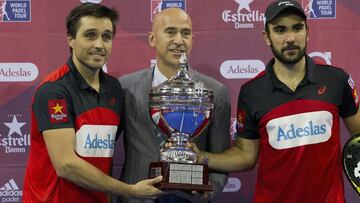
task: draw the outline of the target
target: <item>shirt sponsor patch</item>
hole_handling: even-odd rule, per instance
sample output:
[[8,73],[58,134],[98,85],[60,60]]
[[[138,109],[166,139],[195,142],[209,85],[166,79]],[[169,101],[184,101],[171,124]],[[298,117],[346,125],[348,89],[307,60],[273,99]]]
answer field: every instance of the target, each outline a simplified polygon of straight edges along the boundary
[[118,126],[108,125],[83,125],[76,133],[76,140],[75,149],[78,154],[83,157],[112,157],[114,149],[115,143],[115,139]]
[[65,99],[59,99],[57,100],[49,100],[48,103],[48,110],[50,117],[50,122],[53,123],[67,122],[68,121],[67,106]]
[[292,115],[278,118],[271,120],[267,123],[266,128],[268,135],[269,142],[272,147],[276,149],[286,149],[301,146],[320,143],[325,142],[331,137],[331,131],[333,123],[333,116],[330,112],[326,111],[317,111],[315,112],[311,112]]
[[237,132],[244,132],[245,116],[245,110],[238,108],[237,113],[237,123],[236,128],[237,126]]
[[358,95],[356,90],[355,83],[351,77],[351,75],[348,80],[348,83],[352,90],[352,93],[356,107],[357,109],[359,106],[359,102]]

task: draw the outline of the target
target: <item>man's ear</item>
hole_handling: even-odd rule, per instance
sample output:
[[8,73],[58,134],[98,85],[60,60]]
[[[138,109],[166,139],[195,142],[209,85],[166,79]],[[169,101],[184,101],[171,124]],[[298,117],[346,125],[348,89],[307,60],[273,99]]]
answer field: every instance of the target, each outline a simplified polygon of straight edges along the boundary
[[269,39],[269,34],[265,31],[262,32],[263,38],[268,46],[272,45],[271,44],[270,37]]
[[74,38],[70,36],[67,36],[67,40],[69,47],[73,48],[74,44]]
[[153,32],[149,32],[148,34],[148,38],[149,44],[151,47],[155,47],[155,43],[156,45],[155,40],[154,33]]

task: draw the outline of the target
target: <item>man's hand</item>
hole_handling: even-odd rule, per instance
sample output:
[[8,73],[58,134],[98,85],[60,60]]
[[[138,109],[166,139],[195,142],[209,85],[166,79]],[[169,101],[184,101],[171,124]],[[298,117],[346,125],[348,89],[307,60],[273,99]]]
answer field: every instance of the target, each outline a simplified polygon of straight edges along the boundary
[[207,153],[203,151],[200,150],[194,142],[187,142],[186,144],[186,148],[187,147],[192,150],[197,154],[197,163],[202,164],[208,164],[208,160]]
[[[200,150],[194,142],[187,142],[186,145],[186,147],[194,151],[197,155],[197,163],[200,164],[204,164],[204,160],[206,159],[208,159],[207,154],[206,152]],[[160,150],[160,152],[161,152],[166,149],[170,148],[174,145],[173,144],[172,142],[168,142],[166,143],[165,144],[165,148]],[[205,163],[206,164],[207,164],[208,160],[206,160]]]
[[158,183],[162,181],[163,177],[161,176],[159,176],[152,179],[148,179],[140,181],[132,186],[133,193],[131,196],[139,198],[146,198],[155,199],[162,195],[163,192],[155,187],[153,185]]

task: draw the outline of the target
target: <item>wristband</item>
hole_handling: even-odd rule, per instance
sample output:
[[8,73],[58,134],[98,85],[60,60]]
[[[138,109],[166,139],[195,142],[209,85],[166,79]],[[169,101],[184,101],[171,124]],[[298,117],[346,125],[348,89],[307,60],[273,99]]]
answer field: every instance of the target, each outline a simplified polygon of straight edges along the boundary
[[206,152],[203,152],[203,157],[204,155],[203,160],[203,164],[207,164],[206,165],[209,163],[209,159]]

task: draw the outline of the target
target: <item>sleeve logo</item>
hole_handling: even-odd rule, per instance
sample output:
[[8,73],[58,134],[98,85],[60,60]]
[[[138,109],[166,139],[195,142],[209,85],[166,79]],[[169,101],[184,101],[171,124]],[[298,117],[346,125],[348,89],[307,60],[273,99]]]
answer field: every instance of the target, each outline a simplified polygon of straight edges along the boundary
[[356,107],[358,108],[359,106],[359,102],[358,95],[356,90],[355,83],[351,77],[351,75],[348,80],[348,83],[352,90],[352,93]]
[[67,105],[65,99],[62,99],[58,100],[49,100],[48,103],[48,109],[50,117],[50,122],[53,123],[67,122],[68,120],[67,109]]
[[237,132],[244,132],[245,116],[245,110],[239,108],[237,112]]

